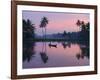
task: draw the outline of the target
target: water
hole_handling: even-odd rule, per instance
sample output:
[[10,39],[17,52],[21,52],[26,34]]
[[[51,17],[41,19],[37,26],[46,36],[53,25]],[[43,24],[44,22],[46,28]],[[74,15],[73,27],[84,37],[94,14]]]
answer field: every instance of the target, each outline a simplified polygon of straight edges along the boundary
[[33,46],[28,46],[28,48],[25,48],[23,54],[23,67],[24,69],[28,68],[26,69],[30,68],[28,69],[33,68],[40,68],[55,67],[66,67],[71,66],[69,67],[74,66],[84,66],[89,65],[89,46],[88,46],[84,44],[75,43],[65,42],[36,42],[31,45]]

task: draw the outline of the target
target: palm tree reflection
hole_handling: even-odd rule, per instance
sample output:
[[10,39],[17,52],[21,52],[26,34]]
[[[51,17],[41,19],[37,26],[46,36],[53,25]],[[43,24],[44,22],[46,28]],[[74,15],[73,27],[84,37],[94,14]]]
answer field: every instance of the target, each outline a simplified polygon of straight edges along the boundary
[[43,42],[42,48],[42,52],[40,52],[40,54],[41,58],[44,63],[47,63],[48,59],[46,47],[46,42]]
[[41,58],[44,63],[47,63],[48,57],[45,52],[40,52]]
[[89,55],[90,57],[89,52],[89,47],[85,46],[87,47],[80,47],[81,51],[81,53],[78,53],[76,56],[78,60],[80,59],[84,59],[85,57],[89,59]]

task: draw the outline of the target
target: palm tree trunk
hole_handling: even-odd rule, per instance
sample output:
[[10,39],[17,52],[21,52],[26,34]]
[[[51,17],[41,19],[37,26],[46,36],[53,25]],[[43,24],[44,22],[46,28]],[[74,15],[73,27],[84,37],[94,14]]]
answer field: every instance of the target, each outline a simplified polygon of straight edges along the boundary
[[42,39],[44,39],[44,32],[42,27]]
[[46,26],[45,28],[45,40],[46,38]]

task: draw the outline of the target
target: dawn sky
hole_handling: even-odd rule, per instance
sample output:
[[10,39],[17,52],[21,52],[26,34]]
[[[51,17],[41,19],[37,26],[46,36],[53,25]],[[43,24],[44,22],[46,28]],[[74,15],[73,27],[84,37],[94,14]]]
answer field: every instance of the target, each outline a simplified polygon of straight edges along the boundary
[[80,13],[66,13],[68,12],[64,13],[61,13],[57,12],[59,13],[51,12],[42,12],[28,11],[23,11],[22,14],[22,18],[26,20],[28,19],[32,21],[32,24],[35,24],[36,31],[34,32],[39,35],[42,34],[42,29],[39,27],[41,19],[44,17],[47,17],[49,21],[49,24],[48,22],[46,29],[47,27],[47,34],[57,33],[61,33],[65,31],[68,32],[75,32],[79,31],[79,27],[77,27],[76,23],[78,19],[87,23],[88,22],[90,21],[89,16],[89,14],[83,13],[84,14]]

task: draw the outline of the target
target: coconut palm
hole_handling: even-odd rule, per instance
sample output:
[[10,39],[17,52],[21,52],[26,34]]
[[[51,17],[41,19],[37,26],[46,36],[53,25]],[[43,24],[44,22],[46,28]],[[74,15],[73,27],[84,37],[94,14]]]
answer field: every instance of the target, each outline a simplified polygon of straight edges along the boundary
[[82,31],[86,31],[86,26],[83,20],[81,24],[82,28]]
[[[48,23],[48,21],[47,17],[43,17],[41,21],[40,28],[42,28],[43,37],[45,33],[45,40],[46,38],[46,27]],[[44,34],[43,28],[45,28],[45,32]]]
[[24,20],[23,18],[23,40],[24,46],[27,45],[25,46],[31,45],[32,42],[35,38],[35,27],[33,23],[32,25],[32,22],[28,19],[29,20]]
[[81,39],[84,40],[89,40],[89,31],[90,23],[88,23],[90,22],[86,23],[83,21],[78,20],[76,24],[76,25],[81,27],[80,34]]
[[86,25],[86,28],[88,32],[89,30],[90,25],[89,21]]
[[81,21],[79,20],[78,19],[76,25],[79,26],[81,25]]
[[78,19],[76,25],[81,28],[81,21],[79,20]]
[[29,62],[32,58],[35,53],[34,49],[35,43],[34,44],[33,39],[35,39],[35,25],[33,24],[32,23],[29,19],[25,20],[24,18],[23,21],[23,61],[27,60]]

